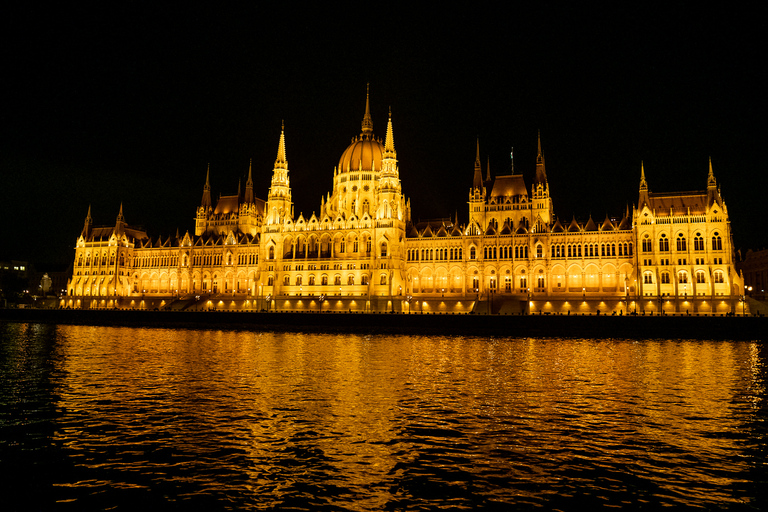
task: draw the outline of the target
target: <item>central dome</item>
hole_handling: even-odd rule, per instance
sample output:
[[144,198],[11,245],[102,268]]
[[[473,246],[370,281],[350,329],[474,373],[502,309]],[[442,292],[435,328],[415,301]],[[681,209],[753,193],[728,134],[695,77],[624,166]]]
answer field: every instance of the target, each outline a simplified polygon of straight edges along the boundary
[[366,101],[365,112],[362,123],[362,130],[360,136],[354,139],[342,155],[339,161],[338,172],[342,173],[355,172],[359,170],[368,171],[381,171],[384,148],[383,144],[375,139],[373,135],[373,126],[370,113],[369,100],[369,95],[367,90],[366,97]]
[[355,172],[361,169],[364,171],[381,171],[384,148],[382,143],[367,135],[362,135],[351,143],[341,156],[338,167],[338,172]]

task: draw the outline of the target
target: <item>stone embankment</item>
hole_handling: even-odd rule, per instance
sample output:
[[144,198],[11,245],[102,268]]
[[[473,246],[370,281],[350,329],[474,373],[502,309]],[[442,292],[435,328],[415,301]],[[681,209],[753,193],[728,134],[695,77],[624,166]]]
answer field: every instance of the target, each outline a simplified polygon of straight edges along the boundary
[[516,337],[533,337],[671,339],[768,340],[768,317],[714,316],[657,316],[557,315],[471,315],[379,313],[375,314],[343,313],[207,312],[40,309],[0,309],[0,321],[136,327],[142,327],[295,331],[413,334],[470,335]]

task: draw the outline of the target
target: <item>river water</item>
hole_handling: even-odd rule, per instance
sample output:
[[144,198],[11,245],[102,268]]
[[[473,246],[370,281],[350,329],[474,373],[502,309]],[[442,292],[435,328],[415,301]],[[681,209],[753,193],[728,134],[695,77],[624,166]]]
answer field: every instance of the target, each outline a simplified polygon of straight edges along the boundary
[[766,510],[768,472],[766,464],[768,351],[758,342],[608,339],[553,339],[329,334],[74,326],[0,323],[0,464],[4,510],[283,510],[590,509],[608,507],[631,510],[665,506],[738,510]]

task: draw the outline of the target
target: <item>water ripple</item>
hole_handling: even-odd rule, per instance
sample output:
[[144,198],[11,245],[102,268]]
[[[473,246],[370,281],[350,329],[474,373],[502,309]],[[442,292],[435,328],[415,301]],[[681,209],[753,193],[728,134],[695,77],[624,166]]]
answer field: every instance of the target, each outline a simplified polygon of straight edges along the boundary
[[682,507],[757,510],[766,508],[766,350],[759,344],[740,342],[588,340],[304,334],[54,326],[1,323],[0,372],[0,466],[6,476],[3,496],[16,496],[9,510],[43,509],[382,510],[574,509]]

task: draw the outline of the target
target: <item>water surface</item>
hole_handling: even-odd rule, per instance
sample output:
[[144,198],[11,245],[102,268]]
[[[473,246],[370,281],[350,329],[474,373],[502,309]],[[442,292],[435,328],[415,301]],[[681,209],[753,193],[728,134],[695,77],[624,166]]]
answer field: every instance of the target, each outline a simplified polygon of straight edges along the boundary
[[295,333],[72,326],[0,323],[0,466],[12,509],[77,510],[99,509],[360,510],[595,508],[651,509],[668,506],[714,509],[757,510],[766,506],[766,351],[760,343],[716,341],[583,340]]

